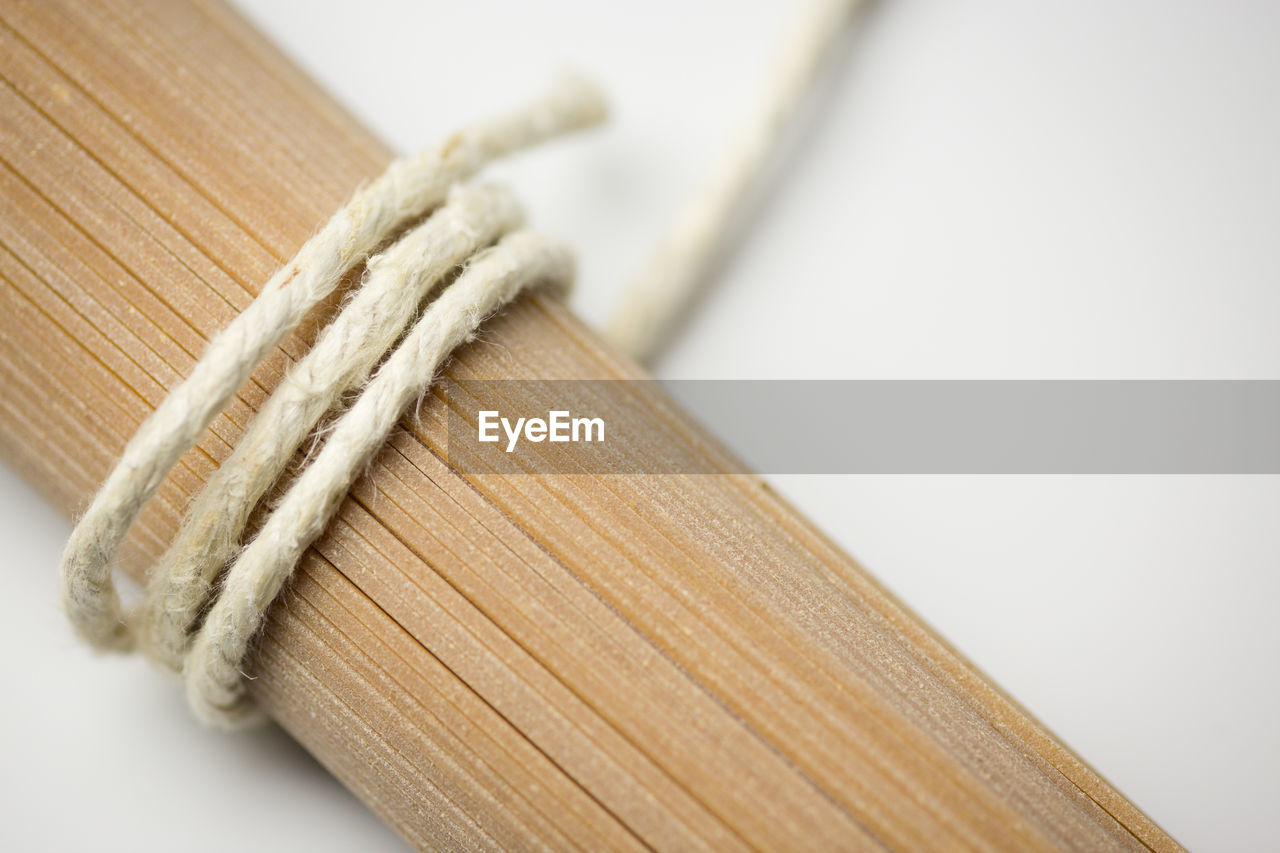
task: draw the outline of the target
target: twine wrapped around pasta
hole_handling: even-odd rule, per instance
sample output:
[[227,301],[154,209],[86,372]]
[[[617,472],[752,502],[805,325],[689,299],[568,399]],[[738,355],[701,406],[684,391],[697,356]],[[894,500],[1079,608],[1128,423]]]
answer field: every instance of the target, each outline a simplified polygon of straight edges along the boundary
[[[473,335],[481,322],[527,286],[544,283],[567,288],[574,268],[569,252],[548,239],[517,228],[522,216],[509,193],[492,187],[468,188],[459,184],[493,159],[603,119],[604,105],[597,91],[577,78],[566,78],[542,99],[505,118],[456,134],[442,145],[394,163],[353,198],[268,282],[254,302],[211,342],[192,372],[141,426],[73,532],[61,562],[64,605],[78,633],[97,649],[128,650],[139,645],[146,654],[182,673],[192,705],[202,719],[228,727],[256,718],[244,692],[239,666],[263,616],[305,549],[321,533],[354,479],[410,403],[424,393],[451,352]],[[123,613],[113,579],[113,557],[137,517],[167,474],[275,345],[359,264],[368,263],[364,281],[308,354],[288,372],[228,459],[211,478],[153,573],[146,601],[137,613]],[[318,453],[288,490],[251,543],[237,556],[250,514],[300,446],[345,393],[361,388],[357,401],[337,419]],[[409,327],[424,298],[459,267],[457,275]],[[427,218],[374,257],[372,251],[428,212]]]
[[[392,163],[381,176],[357,193],[265,286],[254,302],[211,342],[191,373],[142,425],[73,532],[62,561],[63,600],[76,631],[96,648],[127,651],[139,644],[147,655],[183,675],[195,712],[207,721],[232,727],[257,717],[244,692],[240,666],[268,608],[306,548],[321,534],[351,484],[412,400],[424,393],[453,349],[471,337],[481,322],[525,287],[542,282],[567,288],[574,267],[570,253],[547,239],[516,229],[522,219],[515,201],[502,189],[461,185],[492,159],[602,120],[605,106],[597,91],[577,78],[566,78],[544,98],[506,117],[456,134],[438,147]],[[642,361],[652,355],[702,287],[748,193],[858,2],[854,0],[818,0],[789,45],[769,95],[703,190],[693,197],[647,271],[634,282],[607,334],[623,349]],[[151,573],[147,598],[138,613],[123,614],[113,580],[113,556],[163,479],[275,346],[359,264],[366,264],[365,280],[309,353],[289,371],[187,514],[177,536]],[[252,511],[281,475],[295,452],[345,395],[358,390],[359,398],[336,422],[321,447],[243,551],[241,540]],[[460,272],[406,332],[424,299],[458,268]],[[431,214],[374,257],[377,248],[426,214]]]

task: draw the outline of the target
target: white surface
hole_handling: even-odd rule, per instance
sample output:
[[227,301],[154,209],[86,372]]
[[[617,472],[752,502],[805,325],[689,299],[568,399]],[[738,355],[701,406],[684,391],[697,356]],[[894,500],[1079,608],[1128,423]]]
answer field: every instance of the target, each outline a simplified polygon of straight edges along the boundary
[[[886,2],[869,19],[711,296],[657,369],[668,377],[1280,378],[1280,252],[1280,100],[1280,6],[1258,3],[953,2]],[[798,505],[1167,829],[1193,849],[1262,850],[1273,844],[1275,803],[1280,802],[1280,636],[1273,609],[1280,592],[1280,481],[1273,477],[1033,478],[828,477],[777,480]],[[331,15],[303,0],[245,3],[268,32],[397,147],[408,150],[533,91],[565,64],[592,73],[610,92],[617,115],[607,131],[531,155],[496,172],[516,185],[535,223],[580,248],[578,308],[598,323],[753,96],[792,4],[656,0],[641,6],[550,0],[537,4],[368,2]],[[137,662],[101,661],[76,647],[56,611],[53,567],[67,529],[8,473],[0,475],[0,516],[14,585],[0,601],[5,637],[22,645],[2,666],[11,692],[3,705],[5,834],[21,848],[169,848],[179,826],[205,825],[198,847],[223,850],[231,831],[244,849],[395,849],[397,841],[281,734],[221,737],[189,722],[175,688]],[[783,347],[762,346],[756,333],[765,322],[781,323]],[[392,96],[417,95],[421,111],[397,111]],[[240,812],[234,828],[214,816]]]

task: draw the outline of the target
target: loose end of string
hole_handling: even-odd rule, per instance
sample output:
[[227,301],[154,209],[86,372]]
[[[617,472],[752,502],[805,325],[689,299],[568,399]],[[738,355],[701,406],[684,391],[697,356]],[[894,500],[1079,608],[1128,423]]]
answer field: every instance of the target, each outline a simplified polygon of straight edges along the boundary
[[685,315],[710,283],[712,270],[742,219],[744,204],[762,180],[767,167],[823,66],[830,61],[861,4],[862,0],[814,0],[790,37],[772,74],[769,88],[750,120],[734,138],[733,146],[720,157],[704,185],[687,201],[648,264],[626,289],[603,333],[606,339],[642,364],[650,362],[667,343]]

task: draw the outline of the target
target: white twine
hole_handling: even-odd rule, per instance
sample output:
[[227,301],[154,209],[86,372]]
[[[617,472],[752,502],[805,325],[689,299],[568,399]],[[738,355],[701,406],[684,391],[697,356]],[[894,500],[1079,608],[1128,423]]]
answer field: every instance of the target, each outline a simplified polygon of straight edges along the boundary
[[165,554],[153,568],[145,617],[146,644],[155,659],[178,671],[186,653],[189,631],[209,595],[210,586],[238,549],[241,535],[256,504],[278,480],[293,453],[345,393],[364,384],[373,366],[393,345],[430,289],[455,267],[519,223],[520,213],[512,196],[504,190],[456,188],[446,205],[383,253],[369,261],[364,282],[303,359],[293,367],[257,413],[230,456],[208,479]]
[[[266,607],[304,549],[317,536],[372,450],[379,446],[414,395],[423,392],[448,354],[522,287],[544,281],[567,287],[573,264],[564,249],[524,231],[503,238],[494,249],[484,248],[519,223],[520,215],[511,196],[493,188],[449,190],[492,159],[603,119],[603,101],[593,87],[568,77],[542,99],[505,118],[457,134],[441,146],[395,162],[376,180],[359,191],[266,285],[253,303],[210,342],[192,371],[141,426],[72,533],[60,565],[64,606],[76,631],[96,649],[130,650],[142,633],[145,651],[172,668],[181,668],[195,709],[210,721],[233,726],[248,717],[239,682],[239,665]],[[143,614],[123,615],[113,577],[113,555],[162,480],[275,345],[356,266],[395,232],[441,203],[449,195],[448,203],[369,263],[366,281],[312,350],[288,374],[186,520],[153,579]],[[211,583],[238,546],[249,512],[278,476],[305,437],[345,391],[358,387],[408,323],[426,292],[470,256],[468,266],[434,302],[335,427],[324,446],[229,573],[193,643],[187,635],[209,598]]]
[[472,337],[482,321],[526,286],[540,281],[564,287],[572,277],[572,257],[567,251],[534,234],[522,231],[511,235],[470,261],[465,271],[434,302],[369,383],[351,409],[341,417],[316,458],[309,464],[223,579],[219,595],[196,636],[183,668],[188,698],[197,715],[209,722],[234,725],[255,719],[256,711],[246,700],[239,666],[266,610],[308,546],[322,533],[352,482],[385,438],[410,403],[427,391],[439,367],[456,347]]
[[605,330],[606,339],[643,364],[654,357],[709,282],[711,269],[744,215],[748,199],[785,135],[788,122],[800,107],[823,65],[833,54],[862,0],[815,0],[794,30],[770,79],[770,86],[752,119],[736,135],[729,150],[719,157],[708,179],[687,202],[643,272],[629,285]]
[[[189,702],[202,719],[221,726],[240,726],[258,717],[246,694],[240,666],[267,610],[306,549],[324,530],[353,481],[413,400],[422,396],[451,352],[523,288],[539,283],[567,288],[573,273],[572,257],[562,247],[518,227],[522,217],[514,199],[500,188],[457,186],[492,159],[603,119],[603,101],[592,87],[567,78],[542,99],[506,117],[455,135],[441,146],[392,163],[383,175],[359,191],[268,283],[250,306],[210,341],[202,358],[139,429],[71,535],[61,564],[64,605],[77,632],[97,649],[129,650],[140,639],[147,655],[183,675]],[[643,360],[653,354],[701,287],[743,201],[858,0],[819,0],[792,42],[761,113],[677,222],[672,234],[624,300],[608,334],[622,348]],[[113,579],[113,555],[160,483],[276,344],[359,264],[367,265],[364,280],[306,356],[291,368],[187,513],[173,541],[152,572],[141,612],[123,615]],[[359,398],[336,422],[318,451],[242,551],[240,542],[252,512],[320,421],[358,388]],[[460,265],[463,269],[405,332],[423,300]],[[428,217],[371,259],[375,249],[429,211]]]

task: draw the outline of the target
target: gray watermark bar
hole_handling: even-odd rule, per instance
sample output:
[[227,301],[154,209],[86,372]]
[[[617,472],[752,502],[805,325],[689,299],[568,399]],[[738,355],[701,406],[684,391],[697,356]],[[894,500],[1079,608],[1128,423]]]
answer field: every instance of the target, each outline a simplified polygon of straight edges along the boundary
[[[440,390],[449,405],[447,452],[450,463],[466,473],[871,474],[1280,474],[1280,380],[1092,380],[1032,381],[690,380],[668,381],[477,380],[445,383]],[[682,408],[704,429],[689,430],[677,413]]]

